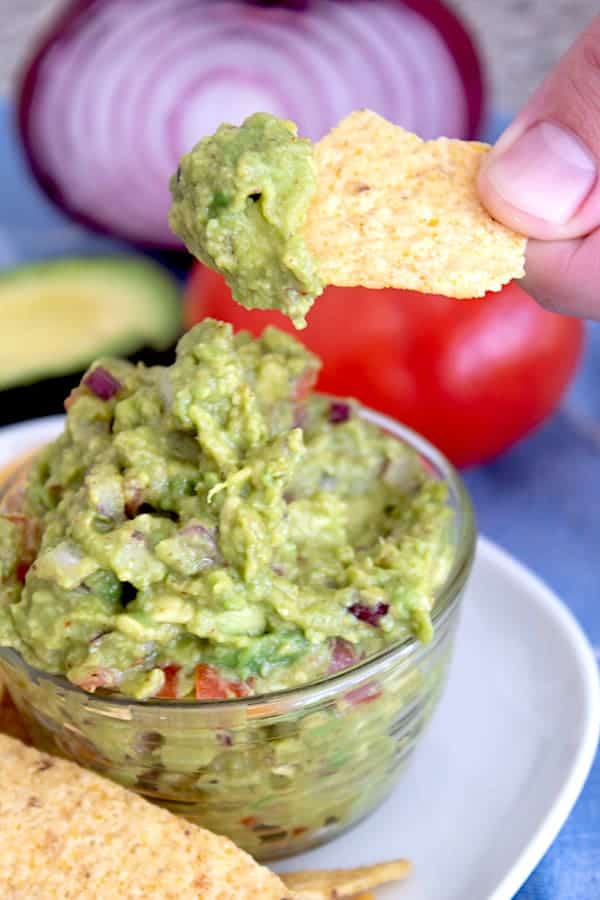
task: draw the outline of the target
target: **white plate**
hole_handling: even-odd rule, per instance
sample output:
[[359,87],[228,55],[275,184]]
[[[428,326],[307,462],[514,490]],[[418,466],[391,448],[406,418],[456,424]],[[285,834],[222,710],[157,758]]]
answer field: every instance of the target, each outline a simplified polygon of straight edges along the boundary
[[406,775],[380,809],[352,831],[321,848],[279,865],[277,869],[350,866],[403,855],[413,860],[414,873],[405,884],[378,889],[380,900],[510,900],[533,870],[561,828],[583,786],[595,754],[600,728],[600,685],[593,651],[569,611],[543,583],[491,542],[481,538],[466,597],[448,687]]
[[[439,707],[406,775],[382,807],[353,830],[322,848],[277,865],[278,869],[351,866],[403,855],[413,860],[414,873],[405,884],[378,889],[377,900],[510,900],[544,854],[567,817],[585,781],[596,751],[600,729],[600,685],[593,651],[569,611],[535,576],[490,542],[481,539],[465,602],[449,683]],[[62,426],[59,416],[0,429],[0,466],[16,454],[51,438]]]

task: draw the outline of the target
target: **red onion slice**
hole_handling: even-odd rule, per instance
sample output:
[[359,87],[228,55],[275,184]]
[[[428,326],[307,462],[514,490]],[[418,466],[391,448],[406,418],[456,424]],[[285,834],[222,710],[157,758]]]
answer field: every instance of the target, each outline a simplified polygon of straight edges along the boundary
[[302,3],[266,4],[237,0],[80,0],[70,4],[37,50],[24,75],[19,95],[19,124],[29,163],[47,195],[75,217],[95,228],[152,246],[180,246],[167,226],[168,182],[180,156],[224,120],[238,123],[253,111],[264,110],[296,120],[301,134],[318,139],[349,111],[366,106],[428,138],[438,136],[473,137],[479,124],[482,102],[481,73],[473,45],[453,15],[436,0],[308,0]]

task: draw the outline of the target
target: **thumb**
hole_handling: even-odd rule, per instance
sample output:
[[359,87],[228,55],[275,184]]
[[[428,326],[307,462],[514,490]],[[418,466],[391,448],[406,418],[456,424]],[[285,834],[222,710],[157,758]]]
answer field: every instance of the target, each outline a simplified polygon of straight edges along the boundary
[[598,177],[600,166],[600,16],[598,16],[562,59],[493,148],[481,168],[478,184],[481,200],[495,218],[528,236],[545,240],[558,240],[584,236],[600,225],[600,185]]

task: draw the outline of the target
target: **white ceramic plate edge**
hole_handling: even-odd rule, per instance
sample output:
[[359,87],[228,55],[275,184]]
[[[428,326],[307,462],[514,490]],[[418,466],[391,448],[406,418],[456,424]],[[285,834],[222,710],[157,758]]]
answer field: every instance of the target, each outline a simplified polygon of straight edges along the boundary
[[585,720],[582,724],[582,737],[569,775],[544,820],[506,875],[486,900],[511,900],[534,870],[552,844],[569,815],[584,785],[594,760],[600,737],[600,680],[595,656],[587,638],[573,615],[556,594],[547,587],[544,582],[506,552],[486,538],[479,538],[478,551],[493,563],[509,571],[530,588],[530,594],[556,621],[566,639],[570,643],[578,664],[585,693]]

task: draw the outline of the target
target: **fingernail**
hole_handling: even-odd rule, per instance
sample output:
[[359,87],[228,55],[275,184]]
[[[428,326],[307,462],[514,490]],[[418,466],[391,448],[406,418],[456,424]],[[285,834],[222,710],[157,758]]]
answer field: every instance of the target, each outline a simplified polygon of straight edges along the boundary
[[506,201],[525,213],[556,224],[564,224],[572,217],[586,198],[594,184],[597,173],[595,160],[585,146],[573,132],[553,122],[540,122],[530,128],[506,147],[502,138],[491,156],[486,168],[486,175],[493,188]]

